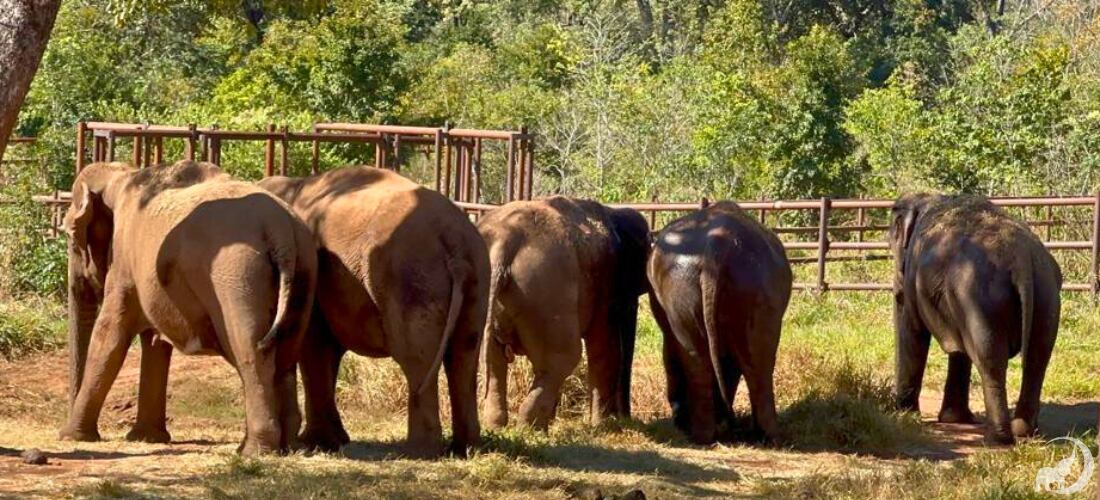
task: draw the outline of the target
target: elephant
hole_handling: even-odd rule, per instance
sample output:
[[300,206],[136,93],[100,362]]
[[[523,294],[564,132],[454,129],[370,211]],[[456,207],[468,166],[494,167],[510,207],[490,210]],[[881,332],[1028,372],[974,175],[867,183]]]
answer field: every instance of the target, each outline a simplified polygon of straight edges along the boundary
[[[941,422],[975,422],[968,403],[971,365],[975,366],[981,377],[988,422],[986,441],[991,444],[1013,444],[1016,437],[1032,435],[1036,430],[1042,384],[1057,335],[1060,312],[1061,271],[1057,263],[1030,229],[981,196],[913,194],[900,197],[893,205],[888,237],[895,263],[893,290],[896,340],[896,396],[898,409],[919,412],[919,398],[931,337],[935,338],[948,356],[948,370],[942,406],[937,419]],[[1023,381],[1014,419],[1009,420],[1005,382],[1008,360],[1020,352],[1023,363]]]
[[104,400],[119,371],[132,339],[140,333],[142,349],[137,420],[126,439],[167,443],[170,439],[165,424],[166,384],[173,347],[186,354],[220,355],[236,368],[243,384],[247,431],[238,451],[244,454],[284,451],[294,446],[301,419],[296,397],[296,362],[311,312],[317,272],[317,257],[312,235],[282,201],[250,184],[232,180],[215,165],[188,161],[138,170],[124,163],[94,163],[77,174],[63,224],[69,236],[69,272],[70,417],[60,432],[61,439],[99,441],[97,424]]
[[674,424],[697,444],[710,444],[721,438],[719,429],[732,423],[732,403],[741,375],[746,379],[755,427],[771,442],[780,441],[773,383],[773,376],[783,317],[791,296],[792,272],[782,244],[774,234],[734,203],[724,201],[711,204],[673,221],[658,233],[648,261],[647,272],[651,287],[650,302],[654,317],[664,334],[663,358],[667,384],[667,395],[672,411]]
[[647,291],[644,269],[649,239],[648,224],[636,210],[610,208],[595,202],[557,196],[542,200],[512,202],[490,211],[476,224],[488,248],[492,268],[489,301],[489,317],[485,330],[483,355],[486,369],[483,409],[486,427],[498,429],[507,425],[507,369],[516,354],[527,356],[534,370],[534,383],[519,412],[522,423],[544,431],[555,415],[563,383],[579,363],[583,341],[588,361],[588,381],[591,393],[590,418],[595,424],[610,416],[629,417],[631,366],[635,343],[638,297]]
[[305,345],[300,363],[306,398],[306,424],[301,439],[307,447],[333,452],[350,441],[336,406],[335,389],[339,365],[347,350],[369,357],[392,357],[400,367],[408,383],[408,423],[406,452],[411,456],[432,457],[443,451],[439,407],[438,373],[442,364],[446,372],[452,413],[453,440],[450,452],[460,455],[481,442],[477,408],[477,380],[480,337],[485,321],[489,281],[489,263],[485,246],[469,218],[447,198],[391,171],[369,167],[348,167],[303,178],[269,177],[258,184],[286,201],[311,230],[318,244],[320,273],[316,308],[309,343]]

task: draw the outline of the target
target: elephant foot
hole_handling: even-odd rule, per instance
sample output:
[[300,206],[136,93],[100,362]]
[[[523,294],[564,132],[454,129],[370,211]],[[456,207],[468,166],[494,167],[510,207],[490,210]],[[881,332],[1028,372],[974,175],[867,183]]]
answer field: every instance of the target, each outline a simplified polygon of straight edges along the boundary
[[275,446],[259,442],[258,440],[246,438],[238,447],[237,452],[243,456],[250,457],[280,453],[282,450]]
[[171,443],[171,437],[168,431],[163,428],[153,428],[141,426],[135,426],[129,431],[125,437],[127,441],[135,442],[156,443]]
[[485,410],[482,425],[489,430],[499,430],[505,428],[508,423],[508,416],[507,412],[502,412],[498,410]]
[[1013,435],[1018,438],[1031,437],[1036,435],[1038,430],[1036,425],[1033,424],[1022,418],[1014,418],[1011,423],[1011,427]]
[[59,433],[59,439],[63,441],[92,442],[97,442],[101,440],[100,434],[99,434],[97,429],[83,430],[70,427],[65,427]]
[[1015,439],[1012,433],[1001,430],[996,430],[987,432],[984,438],[984,443],[988,446],[1011,446],[1015,444]]
[[977,422],[975,415],[967,408],[942,408],[938,416],[938,422],[942,423],[959,424],[972,424]]
[[312,451],[319,451],[331,453],[337,452],[343,446],[350,443],[350,438],[346,432],[342,427],[335,429],[325,429],[311,428],[307,426],[306,430],[299,437],[302,446],[306,449]]
[[433,459],[442,455],[445,450],[441,442],[408,442],[405,447],[404,453],[407,458],[414,459]]

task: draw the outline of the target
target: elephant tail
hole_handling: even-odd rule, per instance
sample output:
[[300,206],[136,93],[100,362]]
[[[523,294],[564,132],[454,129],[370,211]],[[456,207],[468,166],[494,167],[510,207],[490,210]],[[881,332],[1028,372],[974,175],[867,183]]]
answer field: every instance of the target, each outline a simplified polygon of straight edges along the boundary
[[292,297],[294,280],[297,260],[296,253],[290,250],[295,247],[291,242],[281,241],[268,234],[269,243],[271,250],[269,255],[278,272],[279,280],[279,287],[275,317],[269,330],[257,344],[259,350],[267,350],[281,337],[282,333],[295,326],[287,322],[287,315]]
[[710,359],[721,397],[728,411],[733,405],[724,379],[720,356],[719,334],[716,315],[717,281],[704,270],[700,273],[701,299],[705,331]]
[[[508,264],[512,262],[516,253],[515,246],[504,242],[498,242],[490,245],[490,260],[491,264],[490,283],[488,298],[488,312],[485,325],[485,333],[483,341],[487,345],[485,349],[494,349],[493,342],[497,342],[505,348],[508,344],[506,340],[500,338],[499,325],[500,320],[498,316],[502,312],[497,304],[510,279]],[[484,389],[483,398],[488,396],[489,390],[490,369],[488,359],[483,360],[484,370]]]
[[1019,297],[1021,312],[1021,359],[1026,360],[1029,346],[1035,308],[1034,299],[1034,275],[1033,262],[1034,258],[1029,252],[1019,258],[1019,264],[1013,269],[1011,278]]
[[425,379],[421,383],[416,393],[421,394],[429,387],[431,381],[436,380],[448,346],[457,324],[464,298],[463,288],[466,282],[469,272],[467,264],[461,260],[449,259],[447,265],[451,275],[451,283],[452,281],[450,300],[445,326],[439,348]]

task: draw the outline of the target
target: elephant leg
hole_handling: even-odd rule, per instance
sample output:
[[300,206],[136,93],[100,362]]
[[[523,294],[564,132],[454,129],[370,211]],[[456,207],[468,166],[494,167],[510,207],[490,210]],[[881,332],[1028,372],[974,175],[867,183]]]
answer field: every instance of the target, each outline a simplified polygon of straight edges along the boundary
[[[431,360],[398,360],[405,374],[408,384],[408,419],[406,452],[412,458],[431,458],[439,455],[442,450],[442,430],[439,415],[439,394],[437,377],[429,377],[428,371]],[[418,392],[421,381],[430,378],[423,392]]]
[[315,311],[310,334],[303,344],[300,364],[305,396],[305,428],[300,437],[302,445],[308,449],[317,449],[329,452],[334,452],[351,441],[343,425],[336,403],[336,386],[340,363],[346,351],[330,333],[319,317],[320,313]]
[[948,372],[944,390],[944,397],[938,417],[938,422],[949,423],[972,423],[976,421],[975,417],[969,408],[970,373],[972,364],[966,353],[949,353],[948,358]]
[[452,452],[460,456],[466,456],[468,448],[480,445],[480,424],[478,420],[477,401],[477,379],[480,332],[470,328],[468,332],[457,331],[444,360],[444,367],[448,382],[448,388],[451,407],[453,441],[451,445]]
[[681,360],[681,353],[664,310],[656,299],[651,294],[650,301],[652,314],[663,334],[662,351],[663,365],[666,377],[666,396],[670,406],[674,425],[683,432],[688,432],[689,418],[689,407],[687,403],[687,392],[686,375]]
[[[483,398],[482,407],[485,426],[490,429],[500,429],[506,426],[509,418],[507,405],[508,363],[506,346],[499,341],[492,329],[488,329],[482,342],[483,360],[486,367],[485,393]],[[514,338],[514,335],[508,335],[504,338]]]
[[1034,435],[1037,431],[1041,392],[1045,374],[1053,349],[1055,334],[1037,328],[1032,334],[1032,341],[1026,351],[1026,356],[1023,360],[1023,370],[1020,393],[1011,425],[1013,433],[1016,437],[1026,437]]
[[[774,391],[774,369],[781,329],[782,310],[768,315],[768,309],[758,309],[754,318],[744,326],[744,335],[735,342],[735,353],[740,368],[746,381],[755,425],[770,443],[777,443],[780,438]],[[748,356],[742,355],[747,350]]]
[[266,333],[270,321],[269,314],[258,313],[242,298],[238,298],[240,306],[228,306],[223,316],[231,354],[231,361],[234,365],[242,382],[246,425],[245,437],[238,448],[240,454],[249,456],[282,451],[282,445],[285,441],[282,436],[282,421],[284,389],[281,383],[277,360],[277,347],[260,351],[255,342]]
[[280,419],[281,433],[280,450],[296,450],[301,448],[301,442],[298,436],[302,421],[302,417],[297,398],[297,368],[293,366],[277,376],[276,381],[279,385],[281,408]]
[[[67,423],[60,432],[60,439],[79,441],[98,441],[100,437],[97,426],[104,401],[123,363],[129,346],[134,336],[136,318],[132,317],[140,308],[132,294],[125,291],[108,291],[93,328],[89,353],[81,385],[76,397]],[[110,276],[106,287],[110,290]]]
[[141,334],[141,361],[136,422],[125,438],[129,441],[135,441],[155,443],[167,443],[172,440],[166,428],[166,403],[168,375],[173,348],[170,343],[157,339],[155,330],[147,330]]
[[899,410],[920,413],[919,401],[929,348],[931,336],[926,329],[908,326],[905,321],[898,321],[896,328],[896,360],[895,389],[896,405]]
[[581,352],[580,339],[565,346],[564,352],[544,353],[529,353],[535,375],[532,387],[520,408],[520,418],[524,424],[540,430],[546,430],[553,419],[560,399],[561,390],[565,380],[573,371],[579,363]]
[[594,425],[615,414],[618,404],[619,389],[618,384],[622,368],[619,339],[613,330],[608,327],[606,319],[593,320],[594,325],[585,338],[585,351],[587,359],[587,375],[591,398],[591,421]]

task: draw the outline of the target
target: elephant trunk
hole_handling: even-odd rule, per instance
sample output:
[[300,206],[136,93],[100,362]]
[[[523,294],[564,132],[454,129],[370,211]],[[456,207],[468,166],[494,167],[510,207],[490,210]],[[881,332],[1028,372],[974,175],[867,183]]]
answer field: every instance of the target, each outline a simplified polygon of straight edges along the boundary
[[84,372],[90,339],[97,314],[97,300],[96,295],[84,275],[80,255],[70,250],[69,254],[68,277],[69,346],[70,356],[70,369],[69,402],[71,407],[74,402],[79,391]]

